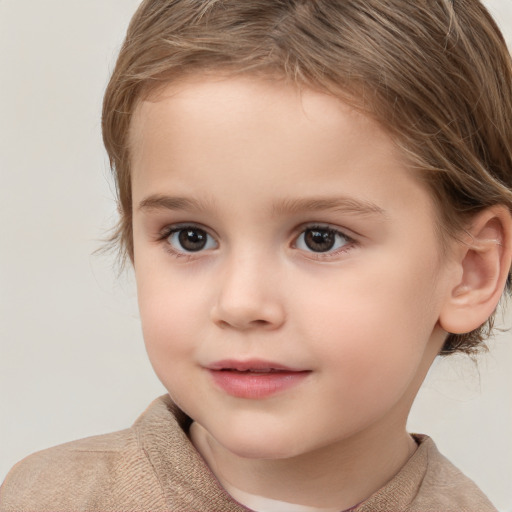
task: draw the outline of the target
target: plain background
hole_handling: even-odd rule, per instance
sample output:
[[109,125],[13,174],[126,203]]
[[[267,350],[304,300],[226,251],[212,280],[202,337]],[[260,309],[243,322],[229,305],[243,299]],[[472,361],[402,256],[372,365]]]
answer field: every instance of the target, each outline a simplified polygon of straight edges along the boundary
[[[101,143],[100,114],[102,95],[130,17],[139,2],[135,0],[0,0],[0,453],[0,482],[14,463],[34,451],[74,439],[128,427],[155,397],[164,393],[147,360],[140,331],[133,280],[130,274],[116,278],[110,256],[92,254],[116,219],[116,210],[106,157]],[[492,345],[491,353],[481,358],[477,368],[465,358],[437,360],[412,411],[409,430],[431,434],[444,454],[479,484],[501,511],[512,512],[512,334],[503,334]],[[487,4],[511,44],[512,40],[512,0],[487,0]],[[512,325],[512,315],[508,314],[504,325]]]

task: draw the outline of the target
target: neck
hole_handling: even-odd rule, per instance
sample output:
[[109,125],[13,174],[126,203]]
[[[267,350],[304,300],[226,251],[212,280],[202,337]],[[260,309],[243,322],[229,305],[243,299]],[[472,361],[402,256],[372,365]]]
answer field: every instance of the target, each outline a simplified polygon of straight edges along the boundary
[[192,441],[220,482],[230,485],[244,492],[272,499],[314,507],[337,507],[341,510],[349,508],[363,501],[387,483],[401,468],[415,451],[416,443],[405,431],[405,419],[401,429],[395,424],[386,429],[381,424],[349,438],[296,457],[285,459],[250,459],[238,456],[227,450],[208,434],[205,429],[196,423],[192,424],[191,433]]

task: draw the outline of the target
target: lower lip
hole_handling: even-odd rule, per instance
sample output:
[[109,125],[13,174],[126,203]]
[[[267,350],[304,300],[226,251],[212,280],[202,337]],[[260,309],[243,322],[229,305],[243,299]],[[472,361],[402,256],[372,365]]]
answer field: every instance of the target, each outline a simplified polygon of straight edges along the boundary
[[252,372],[243,372],[224,370],[209,370],[216,385],[230,395],[238,398],[255,399],[262,399],[273,395],[291,388],[299,384],[309,375],[310,371],[304,371],[298,372],[290,371],[262,373]]

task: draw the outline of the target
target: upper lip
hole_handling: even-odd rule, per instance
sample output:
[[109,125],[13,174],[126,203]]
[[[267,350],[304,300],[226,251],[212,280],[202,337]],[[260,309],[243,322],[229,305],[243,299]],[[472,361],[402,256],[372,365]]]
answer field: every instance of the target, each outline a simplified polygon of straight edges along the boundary
[[207,369],[212,370],[232,370],[236,371],[265,370],[271,370],[295,372],[308,371],[301,368],[290,367],[276,362],[259,359],[241,360],[225,359],[206,365]]

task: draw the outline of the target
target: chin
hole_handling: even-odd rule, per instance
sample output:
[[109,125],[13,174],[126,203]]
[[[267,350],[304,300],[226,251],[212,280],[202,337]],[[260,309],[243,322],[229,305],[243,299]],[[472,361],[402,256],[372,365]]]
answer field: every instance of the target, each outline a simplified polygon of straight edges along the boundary
[[278,459],[287,459],[295,457],[302,454],[308,450],[308,444],[306,439],[293,439],[293,435],[288,428],[284,432],[277,428],[265,428],[260,425],[252,428],[235,429],[231,428],[227,429],[225,427],[220,430],[209,430],[210,434],[227,450],[236,456],[248,459],[265,459],[269,460]]
[[242,443],[234,443],[231,441],[225,444],[224,447],[236,456],[247,459],[263,459],[268,460],[289,459],[301,454],[304,448],[294,447],[289,447],[285,446],[281,443],[270,443],[267,441],[259,443],[245,441]]

